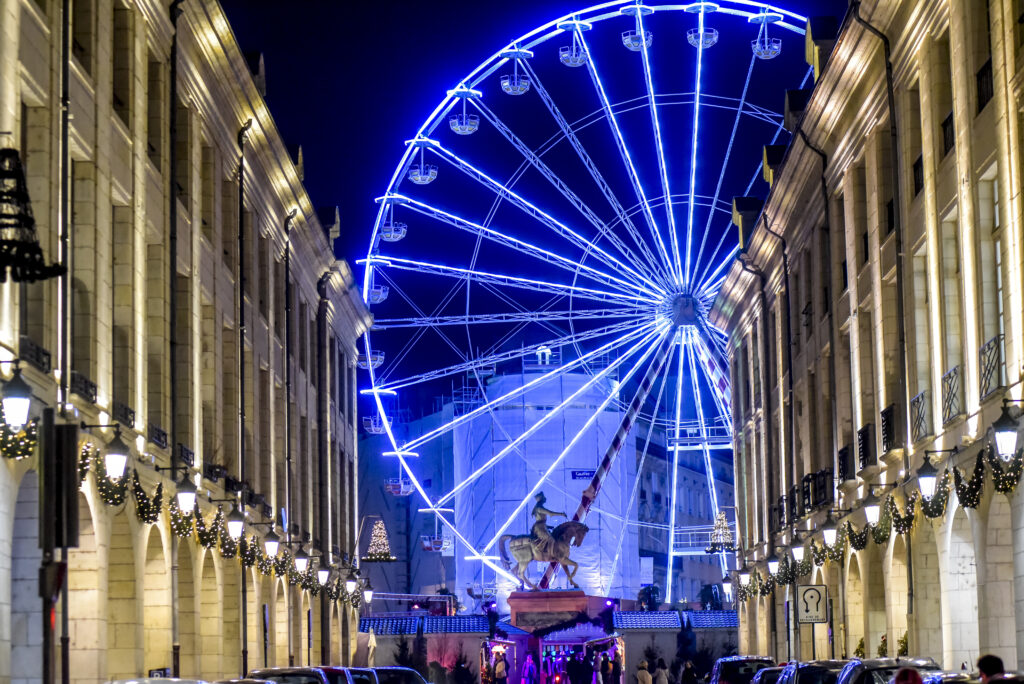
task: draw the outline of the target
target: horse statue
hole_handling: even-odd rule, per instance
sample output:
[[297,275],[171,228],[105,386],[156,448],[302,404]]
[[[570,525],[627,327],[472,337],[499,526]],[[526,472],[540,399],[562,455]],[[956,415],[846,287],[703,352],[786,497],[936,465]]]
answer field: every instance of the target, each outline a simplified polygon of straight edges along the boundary
[[554,543],[550,545],[550,552],[543,552],[535,542],[532,535],[502,535],[499,540],[501,559],[506,569],[511,568],[512,562],[509,556],[509,551],[518,565],[514,572],[521,582],[535,591],[540,588],[530,580],[526,573],[531,561],[538,561],[543,563],[554,562],[560,564],[573,588],[579,589],[579,585],[573,579],[579,567],[577,563],[570,559],[569,555],[571,546],[579,547],[589,529],[584,523],[570,520],[555,527],[551,533]]

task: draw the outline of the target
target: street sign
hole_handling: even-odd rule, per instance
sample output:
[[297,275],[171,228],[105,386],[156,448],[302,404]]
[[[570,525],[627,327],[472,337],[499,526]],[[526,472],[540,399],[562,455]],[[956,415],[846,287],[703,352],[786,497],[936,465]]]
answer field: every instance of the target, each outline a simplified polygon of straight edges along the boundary
[[168,667],[152,669],[148,670],[148,676],[151,678],[171,678],[171,669],[172,668]]
[[596,473],[596,470],[591,469],[591,470],[571,470],[571,476],[573,480],[592,480]]
[[827,623],[828,592],[826,585],[798,585],[797,590],[797,614],[799,623]]
[[653,557],[647,556],[640,556],[640,582],[641,586],[653,585],[654,581],[654,561]]

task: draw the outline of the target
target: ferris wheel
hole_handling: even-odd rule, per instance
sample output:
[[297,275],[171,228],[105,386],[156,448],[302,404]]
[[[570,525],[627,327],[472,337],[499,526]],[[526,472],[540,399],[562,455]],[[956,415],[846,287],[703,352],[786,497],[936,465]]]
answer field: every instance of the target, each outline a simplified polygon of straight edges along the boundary
[[[379,204],[364,265],[363,296],[376,318],[358,362],[368,372],[370,407],[362,426],[390,444],[378,457],[395,460],[396,477],[387,483],[390,493],[421,498],[423,511],[454,540],[456,552],[505,579],[512,578],[496,556],[497,542],[529,506],[579,439],[593,440],[598,418],[614,414],[618,429],[599,433],[592,474],[569,494],[580,502],[572,516],[580,520],[601,506],[601,487],[627,435],[638,422],[648,426],[646,442],[637,441],[638,479],[654,432],[663,435],[673,465],[667,500],[675,501],[680,453],[698,453],[703,461],[713,514],[720,513],[711,454],[732,446],[726,337],[708,321],[708,313],[739,244],[731,219],[731,197],[751,194],[761,181],[761,147],[788,136],[780,113],[784,89],[804,87],[810,74],[803,60],[804,17],[773,5],[746,0],[648,6],[630,0],[596,5],[550,22],[509,43],[448,90],[407,145]],[[464,530],[453,507],[460,494],[489,473],[520,458],[533,483],[483,537]],[[422,453],[487,415],[505,432],[499,445],[443,491],[428,490]],[[540,467],[524,458],[543,426],[580,404],[592,411]],[[568,377],[574,379],[533,423],[506,429],[502,413],[551,386],[565,387]],[[450,408],[436,424],[403,430],[401,407],[445,392]],[[669,504],[666,600],[672,598],[672,559],[679,551],[676,506]],[[509,366],[520,368],[518,384],[498,381]],[[625,488],[633,511],[640,479]],[[423,546],[443,547],[438,535]]]

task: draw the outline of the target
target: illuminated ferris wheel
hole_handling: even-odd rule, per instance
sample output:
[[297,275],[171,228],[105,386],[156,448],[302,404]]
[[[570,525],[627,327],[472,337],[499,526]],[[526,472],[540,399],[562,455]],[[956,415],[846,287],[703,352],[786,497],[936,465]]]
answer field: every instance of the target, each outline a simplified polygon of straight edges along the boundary
[[[628,433],[639,421],[648,426],[646,443],[637,445],[640,474],[653,432],[663,435],[670,461],[689,451],[703,458],[713,513],[719,512],[711,453],[732,447],[725,337],[706,317],[739,243],[731,219],[731,197],[751,194],[761,179],[761,146],[787,136],[780,113],[784,89],[803,87],[808,77],[801,44],[806,18],[772,5],[745,0],[644,6],[632,1],[598,4],[550,22],[508,44],[451,88],[408,142],[379,206],[364,264],[363,296],[376,317],[358,364],[368,372],[372,412],[362,418],[365,431],[384,436],[390,447],[379,456],[394,460],[397,474],[388,491],[422,498],[422,509],[451,534],[459,553],[508,578],[496,554],[498,539],[519,519],[571,447],[612,410],[619,428],[605,435],[591,475],[573,494],[580,503],[570,515],[582,520],[599,504],[602,484]],[[530,479],[534,482],[505,520],[494,520],[493,535],[474,537],[461,527],[453,507],[458,495],[497,467],[530,451],[541,428],[587,396],[594,412]],[[482,417],[495,415],[569,376],[578,379],[537,421],[503,437],[502,445],[443,492],[427,491],[420,453]],[[414,432],[400,429],[402,401],[422,400],[450,387],[454,406],[440,423]],[[674,504],[667,519],[668,559],[683,554]],[[497,383],[503,368],[529,362],[531,371],[518,383]],[[679,493],[674,461],[668,500]],[[628,494],[634,503],[639,483]]]

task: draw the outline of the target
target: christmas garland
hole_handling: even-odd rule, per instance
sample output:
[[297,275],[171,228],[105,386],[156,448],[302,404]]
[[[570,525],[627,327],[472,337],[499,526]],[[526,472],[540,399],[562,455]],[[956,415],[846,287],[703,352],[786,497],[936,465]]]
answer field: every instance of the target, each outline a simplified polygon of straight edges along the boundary
[[886,498],[881,507],[881,511],[878,523],[870,526],[871,536],[876,545],[885,545],[890,537],[892,526],[892,514],[891,510],[894,505],[891,495]]
[[219,506],[211,522],[207,523],[199,510],[195,518],[196,537],[200,544],[206,549],[212,549],[217,545],[219,528],[223,517],[223,512]]
[[920,493],[916,491],[911,493],[907,500],[905,510],[905,514],[901,515],[894,499],[890,496],[889,500],[890,504],[890,514],[892,518],[893,527],[898,535],[905,535],[909,533],[912,527],[914,520],[917,500]]
[[253,534],[248,541],[243,536],[238,543],[240,556],[244,567],[251,567],[256,564],[262,554],[261,546],[257,537]]
[[291,551],[285,550],[276,557],[273,561],[273,566],[274,574],[278,577],[287,577],[290,569],[294,567]]
[[128,477],[122,477],[116,482],[107,477],[105,473],[98,472],[97,468],[96,477],[97,485],[100,496],[104,503],[110,506],[119,506],[125,503],[128,489]]
[[98,452],[91,443],[87,442],[82,445],[79,453],[78,466],[78,475],[81,488],[92,465],[94,459]]
[[973,472],[969,480],[965,480],[958,467],[953,468],[957,497],[962,507],[976,509],[980,503],[984,482],[984,463],[981,450],[979,450]]
[[136,503],[136,514],[140,521],[146,524],[152,524],[157,522],[162,509],[162,482],[158,484],[152,496],[147,495],[140,482],[137,471],[132,470],[132,489]]
[[1024,468],[1024,456],[1020,450],[1014,455],[1010,462],[1004,465],[995,455],[994,451],[990,445],[987,451],[987,461],[992,472],[995,491],[1005,494],[1012,494],[1019,482]]
[[193,520],[195,515],[182,513],[178,506],[176,497],[172,497],[169,505],[170,519],[170,528],[177,538],[186,538],[191,536],[193,532],[194,526]]
[[222,558],[230,559],[235,558],[238,554],[239,543],[231,537],[226,526],[226,519],[220,508],[214,522],[216,525],[220,543],[220,551]]
[[847,535],[851,548],[855,551],[862,551],[867,545],[869,529],[867,525],[859,534],[855,532],[851,523],[847,520],[846,527]]
[[265,553],[260,553],[256,562],[257,569],[261,575],[269,576],[275,573],[275,559],[266,555]]
[[934,495],[929,498],[921,497],[921,509],[922,513],[926,518],[933,519],[938,518],[944,515],[949,497],[951,488],[951,481],[950,470],[947,468],[938,482]]
[[38,443],[38,419],[34,419],[17,431],[13,430],[7,423],[0,406],[0,420],[2,424],[0,428],[0,452],[5,457],[12,460],[19,460],[30,457],[34,454]]

